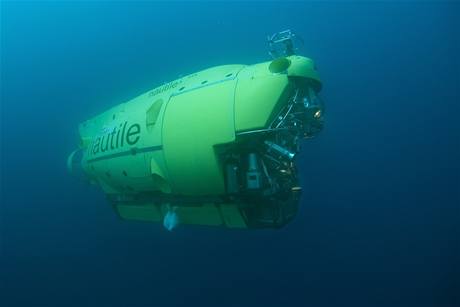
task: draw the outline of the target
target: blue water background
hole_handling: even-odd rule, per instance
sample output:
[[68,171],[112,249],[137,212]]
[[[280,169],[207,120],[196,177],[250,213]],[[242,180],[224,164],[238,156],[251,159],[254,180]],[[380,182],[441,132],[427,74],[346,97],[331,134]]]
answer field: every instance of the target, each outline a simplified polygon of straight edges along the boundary
[[[1,2],[1,158],[0,241],[0,306],[5,306],[444,306],[459,306],[460,135],[459,58],[460,5],[456,2],[425,1],[337,2],[168,2]],[[314,140],[305,141],[298,159],[304,190],[299,216],[282,230],[244,231],[202,227],[182,227],[170,234],[158,224],[119,221],[100,190],[66,174],[66,156],[77,146],[77,123],[167,81],[214,65],[238,63],[250,64],[268,60],[266,35],[287,28],[293,29],[305,39],[303,54],[315,59],[324,84],[322,95],[327,107],[325,130]]]

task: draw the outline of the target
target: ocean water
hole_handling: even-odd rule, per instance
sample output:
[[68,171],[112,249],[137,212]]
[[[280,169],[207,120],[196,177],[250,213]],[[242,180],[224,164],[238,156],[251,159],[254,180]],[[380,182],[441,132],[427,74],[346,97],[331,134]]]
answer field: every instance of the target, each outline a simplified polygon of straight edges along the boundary
[[[459,246],[460,196],[460,135],[459,54],[460,4],[454,1],[229,2],[141,2],[1,1],[1,7],[0,306],[331,306],[460,306],[460,250]],[[297,32],[305,41],[301,54],[314,58],[324,84],[322,95],[327,107],[325,128],[317,138],[304,142],[298,158],[303,189],[300,211],[294,221],[282,229],[247,231],[205,227],[180,227],[170,234],[159,224],[119,221],[99,189],[85,184],[66,173],[66,157],[77,145],[77,123],[178,76],[221,64],[252,64],[268,60],[266,35],[288,28]]]

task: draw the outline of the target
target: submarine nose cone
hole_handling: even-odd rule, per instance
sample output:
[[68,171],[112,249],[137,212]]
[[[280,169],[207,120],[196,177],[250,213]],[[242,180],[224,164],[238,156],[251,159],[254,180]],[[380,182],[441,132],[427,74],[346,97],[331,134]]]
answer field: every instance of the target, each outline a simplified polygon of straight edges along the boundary
[[291,62],[287,69],[287,73],[289,77],[297,77],[301,78],[308,79],[316,92],[320,92],[322,87],[322,83],[318,73],[316,69],[316,65],[312,59],[301,56],[296,55],[286,58]]

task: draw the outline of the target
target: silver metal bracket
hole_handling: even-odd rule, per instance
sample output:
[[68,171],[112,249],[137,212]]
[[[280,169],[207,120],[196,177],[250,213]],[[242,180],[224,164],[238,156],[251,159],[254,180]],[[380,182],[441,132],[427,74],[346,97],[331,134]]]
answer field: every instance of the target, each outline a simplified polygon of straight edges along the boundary
[[297,50],[299,49],[298,45],[303,44],[303,40],[298,36],[290,30],[290,29],[275,33],[272,35],[267,37],[269,45],[269,53],[274,59],[279,57],[290,56],[296,54]]

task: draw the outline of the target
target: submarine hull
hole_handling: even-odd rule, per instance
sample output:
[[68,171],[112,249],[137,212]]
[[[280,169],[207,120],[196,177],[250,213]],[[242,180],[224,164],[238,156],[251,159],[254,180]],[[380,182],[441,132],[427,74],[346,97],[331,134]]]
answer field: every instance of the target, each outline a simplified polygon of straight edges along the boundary
[[79,125],[80,147],[67,158],[70,172],[81,172],[88,181],[101,187],[117,214],[123,219],[160,222],[173,210],[180,224],[212,225],[233,228],[278,228],[292,220],[297,213],[301,191],[298,181],[295,157],[302,139],[311,137],[321,130],[323,122],[323,107],[318,95],[321,83],[312,60],[295,55],[253,65],[230,65],[218,66],[189,75],[154,89],[84,122]]

